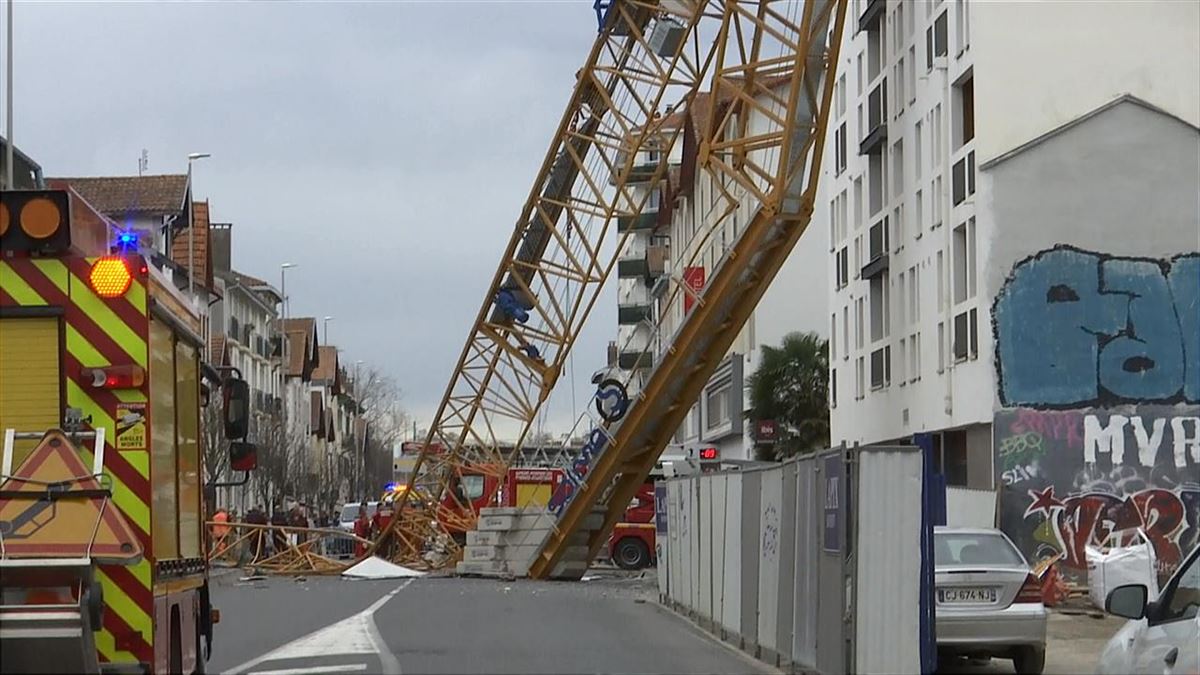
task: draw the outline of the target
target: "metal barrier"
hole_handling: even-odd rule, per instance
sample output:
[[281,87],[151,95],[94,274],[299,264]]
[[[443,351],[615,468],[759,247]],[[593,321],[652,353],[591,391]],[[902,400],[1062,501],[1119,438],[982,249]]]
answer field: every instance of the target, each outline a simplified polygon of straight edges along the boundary
[[871,447],[831,450],[764,469],[683,477],[666,480],[666,532],[661,535],[663,573],[659,577],[660,599],[724,640],[773,665],[805,672],[920,672],[918,591],[923,560],[920,546],[922,465],[920,452],[914,447]]
[[313,528],[212,521],[206,523],[209,529],[209,561],[216,566],[252,567],[260,573],[289,574],[339,574],[359,560],[370,549],[372,542],[341,530],[326,528]]

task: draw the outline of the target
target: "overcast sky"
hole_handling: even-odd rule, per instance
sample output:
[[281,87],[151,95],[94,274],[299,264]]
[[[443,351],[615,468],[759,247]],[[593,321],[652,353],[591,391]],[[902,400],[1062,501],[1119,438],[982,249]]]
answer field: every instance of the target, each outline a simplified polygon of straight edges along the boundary
[[[329,341],[344,349],[343,360],[367,359],[393,375],[404,389],[404,404],[423,427],[432,417],[573,86],[597,31],[591,2],[339,2],[76,3],[18,2],[15,9],[15,144],[41,164],[47,176],[135,175],[141,150],[149,152],[150,173],[183,173],[188,152],[213,153],[195,166],[195,196],[211,200],[213,221],[234,223],[234,268],[278,284],[280,262],[295,262],[287,281],[293,315],[331,316]],[[604,363],[606,342],[616,334],[615,294],[607,288],[575,352],[577,407],[591,394],[590,374]],[[551,402],[546,430],[565,431],[571,417],[570,378],[566,378]]]

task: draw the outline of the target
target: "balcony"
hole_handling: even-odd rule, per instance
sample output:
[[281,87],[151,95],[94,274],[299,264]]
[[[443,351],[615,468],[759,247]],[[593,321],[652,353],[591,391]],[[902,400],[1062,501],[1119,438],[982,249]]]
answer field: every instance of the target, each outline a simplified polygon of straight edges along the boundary
[[861,275],[863,279],[873,279],[889,269],[888,222],[889,217],[885,216],[870,228],[869,237],[868,261],[861,269]]
[[624,351],[619,354],[618,363],[619,368],[624,370],[647,369],[651,368],[653,364],[653,356],[650,352],[636,351]]
[[885,7],[885,0],[867,0],[865,9],[859,18],[858,26],[860,31],[875,30],[879,28]]
[[649,266],[646,257],[633,257],[619,259],[617,269],[619,279],[646,278],[649,274]]
[[860,155],[882,154],[888,137],[887,120],[887,82],[886,77],[881,79],[879,83],[870,93],[868,99],[868,116],[867,133],[861,141],[859,149]]
[[618,292],[618,323],[622,325],[637,324],[652,317],[652,309],[649,291],[644,283],[635,280],[634,282],[623,282]]
[[651,208],[648,204],[646,208],[641,214],[634,216],[619,216],[617,220],[618,228],[620,232],[639,231],[645,231],[654,229],[658,223],[658,211],[656,207]]

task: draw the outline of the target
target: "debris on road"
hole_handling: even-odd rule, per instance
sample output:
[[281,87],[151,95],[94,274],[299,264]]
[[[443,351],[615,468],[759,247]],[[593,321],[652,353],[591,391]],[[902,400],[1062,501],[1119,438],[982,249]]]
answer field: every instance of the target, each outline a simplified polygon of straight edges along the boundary
[[384,579],[418,577],[425,576],[425,573],[395,564],[377,557],[371,557],[352,566],[343,572],[342,577],[352,579]]

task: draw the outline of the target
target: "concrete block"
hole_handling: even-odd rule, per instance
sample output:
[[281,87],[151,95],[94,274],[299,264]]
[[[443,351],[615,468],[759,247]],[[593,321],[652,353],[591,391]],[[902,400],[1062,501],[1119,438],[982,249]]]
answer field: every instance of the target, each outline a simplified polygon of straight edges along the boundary
[[523,509],[516,507],[485,507],[480,510],[480,516],[506,516],[504,515],[512,516],[521,515]]
[[469,531],[466,535],[466,542],[467,546],[496,546],[504,544],[503,537],[504,532],[496,531],[489,531],[485,532],[475,531]]
[[504,559],[500,552],[504,549],[494,546],[476,546],[468,545],[463,550],[463,560],[471,562],[499,560]]
[[482,514],[477,523],[477,530],[485,532],[494,531],[507,531],[514,528],[516,517],[511,515],[492,515],[484,516]]
[[497,576],[505,576],[509,574],[506,565],[501,561],[460,561],[456,567],[457,574],[464,575]]

